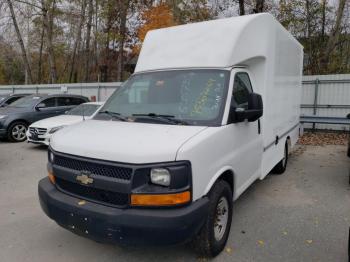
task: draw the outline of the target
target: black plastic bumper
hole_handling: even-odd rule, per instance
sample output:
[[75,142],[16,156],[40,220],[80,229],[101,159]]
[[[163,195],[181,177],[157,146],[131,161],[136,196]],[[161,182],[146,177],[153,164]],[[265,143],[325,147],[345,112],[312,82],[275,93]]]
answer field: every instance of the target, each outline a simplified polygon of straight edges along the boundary
[[181,243],[191,239],[200,229],[204,223],[207,213],[208,199],[205,197],[185,207],[170,209],[138,209],[134,208],[124,209],[120,209],[106,206],[86,201],[85,205],[78,205],[79,199],[63,193],[57,190],[55,186],[51,184],[48,178],[44,178],[39,183],[38,190],[41,207],[48,216],[63,227],[75,233],[100,242],[128,244],[153,245],[167,245]]

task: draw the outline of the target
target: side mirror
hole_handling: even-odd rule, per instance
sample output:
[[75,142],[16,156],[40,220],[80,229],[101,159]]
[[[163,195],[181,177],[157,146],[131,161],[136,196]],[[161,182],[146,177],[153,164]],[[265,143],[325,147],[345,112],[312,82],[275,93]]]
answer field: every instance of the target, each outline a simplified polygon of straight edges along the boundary
[[347,116],[348,119],[350,119],[350,112]]
[[44,103],[40,103],[34,108],[38,111],[42,110],[41,109],[46,107],[46,104]]
[[254,93],[250,93],[248,99],[248,109],[231,107],[230,112],[230,116],[231,122],[235,123],[240,122],[247,120],[250,122],[253,122],[259,119],[263,114],[263,103],[261,95]]

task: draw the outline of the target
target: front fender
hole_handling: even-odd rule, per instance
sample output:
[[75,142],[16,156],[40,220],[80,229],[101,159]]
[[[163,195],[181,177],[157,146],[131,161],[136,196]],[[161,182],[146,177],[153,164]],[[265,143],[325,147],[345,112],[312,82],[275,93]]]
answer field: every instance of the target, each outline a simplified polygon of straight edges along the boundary
[[211,189],[214,184],[222,174],[228,171],[231,173],[232,173],[233,179],[233,199],[236,199],[236,187],[235,178],[234,174],[235,174],[232,167],[230,166],[225,166],[221,168],[220,168],[210,180],[205,189],[204,194],[205,195],[207,195]]

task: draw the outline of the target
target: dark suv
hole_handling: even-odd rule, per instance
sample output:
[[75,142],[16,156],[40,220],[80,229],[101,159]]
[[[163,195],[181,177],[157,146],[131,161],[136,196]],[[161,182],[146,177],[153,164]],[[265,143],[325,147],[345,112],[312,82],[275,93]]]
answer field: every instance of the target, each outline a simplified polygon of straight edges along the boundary
[[6,138],[14,142],[20,142],[26,140],[26,133],[28,126],[32,123],[42,119],[59,115],[82,103],[89,102],[88,98],[82,96],[65,94],[57,95],[51,95],[35,94],[37,95],[32,95],[21,98],[4,108],[0,108],[0,138]]
[[29,94],[0,94],[0,107],[4,107],[9,105],[19,99],[26,96],[31,95]]

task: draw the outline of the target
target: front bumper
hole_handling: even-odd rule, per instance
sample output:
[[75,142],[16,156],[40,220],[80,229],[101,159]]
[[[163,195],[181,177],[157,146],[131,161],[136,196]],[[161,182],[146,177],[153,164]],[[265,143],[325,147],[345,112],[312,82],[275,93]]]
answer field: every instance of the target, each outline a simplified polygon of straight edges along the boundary
[[35,138],[31,136],[33,135],[28,131],[26,133],[27,138],[27,142],[33,143],[36,144],[42,144],[48,146],[49,146],[51,135],[47,133],[43,135],[39,135]]
[[143,209],[137,208],[121,209],[85,201],[83,205],[79,205],[80,199],[71,196],[58,191],[54,185],[52,185],[48,178],[44,178],[39,183],[38,190],[40,203],[43,210],[50,218],[54,220],[63,227],[77,234],[100,242],[143,245],[168,245],[186,242],[198,233],[205,221],[207,214],[208,198],[205,197],[185,207],[174,208],[170,209]]

